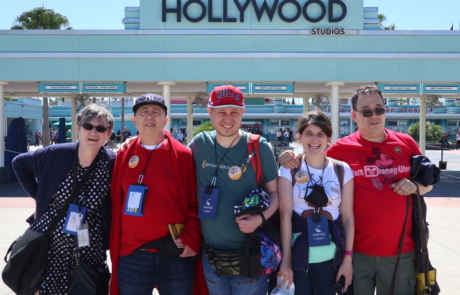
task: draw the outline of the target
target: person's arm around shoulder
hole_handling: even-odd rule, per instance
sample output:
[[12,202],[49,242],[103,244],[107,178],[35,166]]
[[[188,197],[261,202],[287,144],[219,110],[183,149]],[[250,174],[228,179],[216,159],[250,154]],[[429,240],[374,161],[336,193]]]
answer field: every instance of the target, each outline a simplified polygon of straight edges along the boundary
[[[342,199],[340,207],[342,221],[344,226],[345,234],[345,251],[353,251],[354,236],[355,232],[354,221],[353,207],[354,199],[354,180],[352,177],[348,182],[343,185],[342,190]],[[345,278],[345,291],[352,282],[353,269],[352,264],[352,256],[348,255],[345,255],[344,259],[339,269],[336,278],[337,282],[342,274]]]
[[284,152],[279,156],[279,161],[280,165],[284,167],[284,168],[291,169],[297,168],[299,163],[299,158],[300,160],[301,155],[297,155],[293,152],[295,151],[288,150]]
[[279,271],[277,277],[283,277],[283,280],[280,285],[284,285],[287,284],[286,288],[290,288],[293,281],[293,274],[291,262],[292,258],[291,244],[292,240],[292,224],[291,220],[293,212],[293,197],[292,199],[293,192],[292,183],[287,178],[279,176],[277,181],[278,185],[279,208],[280,212],[280,223],[281,241],[282,259],[280,265]]

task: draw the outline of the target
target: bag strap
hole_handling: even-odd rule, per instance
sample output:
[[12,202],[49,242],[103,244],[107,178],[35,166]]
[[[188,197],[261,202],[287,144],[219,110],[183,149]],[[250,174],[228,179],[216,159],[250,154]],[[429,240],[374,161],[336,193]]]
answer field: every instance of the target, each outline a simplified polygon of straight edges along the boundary
[[342,190],[344,179],[344,166],[342,161],[340,161],[330,158],[327,159],[331,160],[333,164],[334,170],[339,181],[340,187]]
[[259,143],[260,135],[256,134],[249,133],[248,139],[247,141],[248,153],[249,155],[246,163],[248,166],[250,162],[252,165],[256,174],[256,179],[259,186],[264,186],[264,182],[261,162],[260,157]]
[[430,287],[428,275],[429,270],[428,267],[429,255],[427,245],[427,239],[425,231],[425,224],[423,220],[422,211],[421,201],[421,197],[418,184],[416,182],[412,182],[416,185],[417,190],[416,195],[414,194],[416,201],[419,214],[418,215],[418,220],[420,232],[420,236],[422,249],[421,250],[423,263],[425,267],[425,284],[426,288],[431,289]]
[[[74,187],[72,193],[72,195],[68,198],[60,211],[57,215],[52,221],[48,228],[44,233],[45,236],[49,237],[54,230],[57,226],[60,221],[67,213],[68,208],[71,203],[77,200],[80,192],[82,188],[88,181],[91,174],[95,169],[99,156],[97,155],[93,160],[88,170],[82,177],[81,181],[74,183]],[[77,173],[76,172],[78,146],[77,144],[76,154],[73,167],[73,174]]]
[[402,234],[398,250],[398,254],[392,279],[390,287],[390,291],[389,293],[390,295],[394,295],[396,276],[397,278],[397,274],[399,267],[400,259],[402,251],[402,248],[404,244],[405,234],[407,226],[407,221],[409,213],[410,203],[410,196],[406,196],[406,211]]

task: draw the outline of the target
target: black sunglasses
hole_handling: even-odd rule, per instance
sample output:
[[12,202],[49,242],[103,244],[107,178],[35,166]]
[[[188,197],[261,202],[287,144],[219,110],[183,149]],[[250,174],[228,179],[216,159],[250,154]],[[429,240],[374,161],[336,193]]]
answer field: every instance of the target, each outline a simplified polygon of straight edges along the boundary
[[84,123],[79,126],[81,126],[86,130],[90,131],[94,129],[92,128],[95,128],[97,132],[102,133],[107,131],[108,129],[107,127],[101,126],[99,125],[95,126],[89,123]]
[[379,116],[380,115],[384,114],[386,111],[386,109],[384,108],[375,108],[374,110],[370,110],[358,111],[357,112],[362,114],[365,117],[371,117],[375,111],[375,114]]

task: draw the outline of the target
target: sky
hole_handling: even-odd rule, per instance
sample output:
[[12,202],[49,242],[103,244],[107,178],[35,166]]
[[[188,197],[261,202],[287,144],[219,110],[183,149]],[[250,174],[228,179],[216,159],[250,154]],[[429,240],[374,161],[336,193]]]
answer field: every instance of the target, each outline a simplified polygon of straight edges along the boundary
[[[72,28],[78,30],[123,30],[122,20],[124,16],[124,7],[129,6],[139,6],[139,0],[19,0],[0,0],[0,30],[7,30],[12,26],[15,18],[23,12],[43,5],[67,17]],[[396,30],[449,30],[453,24],[455,30],[459,30],[460,16],[460,0],[364,0],[364,7],[378,7],[380,13],[384,13],[387,18],[385,25],[390,25],[395,24]],[[356,0],[344,0],[346,4]]]

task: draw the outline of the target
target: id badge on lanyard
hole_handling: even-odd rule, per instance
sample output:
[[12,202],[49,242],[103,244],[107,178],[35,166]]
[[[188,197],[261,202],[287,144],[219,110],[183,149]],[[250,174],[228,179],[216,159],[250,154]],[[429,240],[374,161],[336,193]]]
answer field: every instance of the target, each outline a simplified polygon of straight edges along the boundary
[[329,228],[327,215],[320,215],[318,213],[314,213],[319,215],[320,220],[317,222],[314,221],[313,215],[308,215],[306,221],[307,223],[309,247],[323,246],[330,245]]
[[76,236],[78,231],[85,220],[85,216],[87,211],[87,208],[83,207],[79,207],[78,205],[74,204],[69,204],[69,208],[67,213],[66,222],[65,221],[63,232],[66,233]]
[[216,181],[216,177],[213,177],[213,180],[211,181],[211,185],[206,186],[203,191],[201,199],[201,203],[198,214],[198,218],[203,219],[214,219],[217,209],[219,194],[219,190],[216,186],[215,188]]
[[146,194],[148,187],[140,185],[130,185],[128,189],[124,211],[124,214],[129,215],[139,216],[143,216],[144,203]]
[[208,185],[208,186],[204,188],[201,200],[201,205],[199,209],[199,211],[198,218],[205,219],[214,219],[216,214],[219,195],[219,189],[210,185]]

